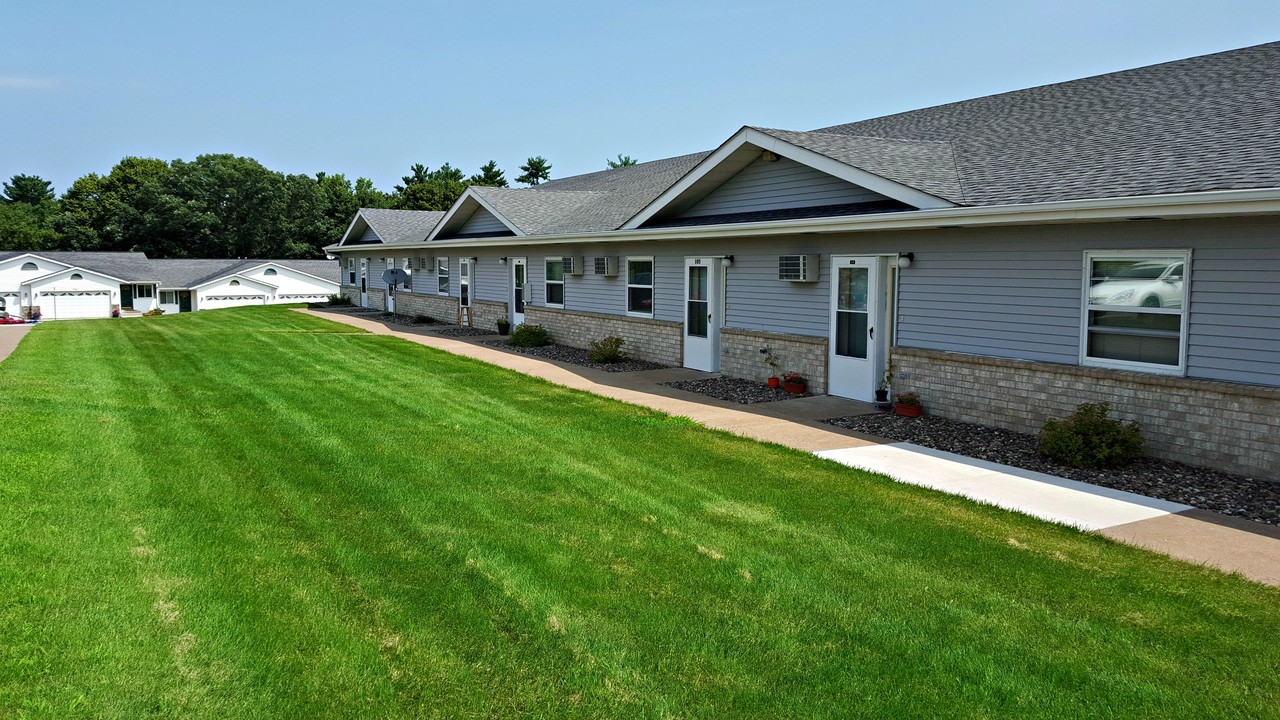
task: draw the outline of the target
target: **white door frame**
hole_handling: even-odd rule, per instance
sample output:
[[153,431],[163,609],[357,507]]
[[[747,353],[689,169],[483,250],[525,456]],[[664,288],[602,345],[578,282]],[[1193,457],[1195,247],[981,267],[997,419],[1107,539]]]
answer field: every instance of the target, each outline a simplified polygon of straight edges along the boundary
[[[509,275],[509,318],[512,328],[524,323],[525,319],[524,307],[528,301],[528,292],[529,282],[527,258],[523,257],[514,257],[509,259],[511,268]],[[518,288],[516,281],[518,268],[522,269],[523,282]]]
[[360,274],[359,278],[360,286],[360,305],[363,307],[368,307],[368,295],[367,291],[368,269],[368,258],[360,258]]
[[[720,368],[720,335],[724,320],[724,289],[725,261],[722,257],[685,257],[684,271],[683,332],[683,367],[710,372],[718,372]],[[695,286],[693,280],[695,274],[701,276]],[[703,270],[695,273],[695,268]]]
[[[870,402],[874,400],[874,391],[881,378],[889,340],[885,318],[886,308],[887,258],[880,256],[833,255],[831,259],[829,317],[828,394]],[[855,282],[851,287],[852,295],[841,298],[841,270],[847,270],[851,282],[863,274],[866,286]],[[861,292],[865,287],[865,299]]]

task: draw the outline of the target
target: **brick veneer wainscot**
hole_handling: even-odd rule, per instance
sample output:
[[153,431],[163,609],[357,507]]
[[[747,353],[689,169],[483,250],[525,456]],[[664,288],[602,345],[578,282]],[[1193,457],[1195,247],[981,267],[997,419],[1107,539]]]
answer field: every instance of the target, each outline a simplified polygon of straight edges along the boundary
[[1081,403],[1109,402],[1115,418],[1140,422],[1148,455],[1268,480],[1280,480],[1280,388],[1231,383],[1103,369],[904,348],[893,349],[898,376],[894,382],[895,392],[918,391],[929,413],[956,420],[994,426],[1027,433],[1038,433],[1047,419],[1066,417]]
[[610,336],[622,337],[625,342],[623,350],[632,358],[676,366],[683,365],[683,327],[681,323],[609,314],[566,310],[525,305],[525,323],[542,325],[549,331],[554,342],[573,347],[588,348],[591,342]]
[[764,382],[774,373],[766,361],[766,355],[759,351],[763,348],[770,348],[779,362],[778,374],[793,371],[800,373],[809,381],[809,391],[815,394],[825,394],[827,389],[827,364],[828,346],[826,338],[731,328],[724,328],[721,332],[721,372],[729,376]]

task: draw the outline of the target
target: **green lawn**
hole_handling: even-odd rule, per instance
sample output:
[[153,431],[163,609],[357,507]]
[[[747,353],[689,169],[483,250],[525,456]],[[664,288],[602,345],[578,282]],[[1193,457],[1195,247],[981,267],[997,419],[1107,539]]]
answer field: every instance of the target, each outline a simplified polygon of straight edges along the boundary
[[131,320],[51,323],[34,328],[0,374],[0,717],[850,717],[1265,717],[1280,713],[1280,592],[1077,532],[861,473],[800,453],[707,430],[690,423],[276,307]]

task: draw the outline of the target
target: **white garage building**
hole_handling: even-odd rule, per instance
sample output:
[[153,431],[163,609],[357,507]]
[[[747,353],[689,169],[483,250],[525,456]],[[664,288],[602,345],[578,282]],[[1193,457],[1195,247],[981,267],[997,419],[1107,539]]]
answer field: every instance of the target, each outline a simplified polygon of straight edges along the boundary
[[322,260],[202,259],[174,259],[154,260],[135,252],[8,252],[0,252],[0,313],[29,318],[38,313],[41,320],[99,318],[142,313],[158,307],[168,313],[251,305],[322,301],[339,290],[337,262]]

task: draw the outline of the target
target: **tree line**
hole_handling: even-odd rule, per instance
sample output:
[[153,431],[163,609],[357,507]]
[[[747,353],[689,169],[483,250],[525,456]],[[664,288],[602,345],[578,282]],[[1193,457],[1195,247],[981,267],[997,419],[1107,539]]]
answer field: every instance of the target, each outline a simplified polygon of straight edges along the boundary
[[[359,207],[447,211],[469,185],[508,187],[504,172],[492,160],[470,176],[447,163],[435,170],[416,163],[392,192],[381,192],[364,176],[352,182],[341,174],[286,174],[269,170],[254,159],[226,154],[209,154],[191,161],[125,157],[105,175],[91,173],[78,179],[59,197],[50,182],[33,175],[14,175],[0,193],[0,250],[141,251],[154,258],[234,258],[238,257],[323,258],[323,247],[339,240]],[[550,179],[551,164],[540,156],[529,158],[515,181],[532,186]]]

